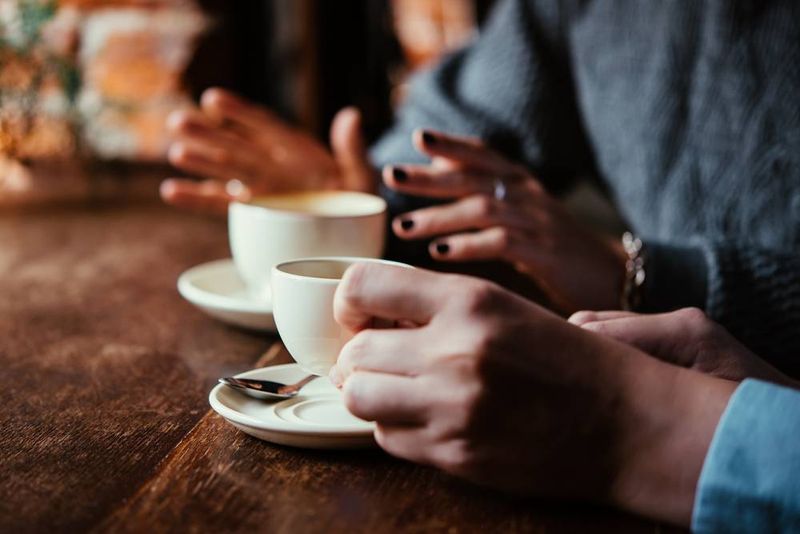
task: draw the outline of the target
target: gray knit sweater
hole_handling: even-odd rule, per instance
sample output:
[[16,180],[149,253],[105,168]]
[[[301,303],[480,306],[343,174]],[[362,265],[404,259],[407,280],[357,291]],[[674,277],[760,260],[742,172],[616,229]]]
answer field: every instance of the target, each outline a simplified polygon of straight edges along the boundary
[[[563,190],[581,176],[599,179],[632,228],[644,238],[651,252],[645,300],[648,311],[661,311],[689,305],[699,305],[758,353],[787,369],[800,363],[800,1],[726,0],[652,2],[641,0],[508,0],[500,3],[477,42],[417,78],[395,125],[373,149],[372,156],[377,164],[421,161],[410,145],[410,132],[419,126],[479,136],[500,150],[527,163],[552,191]],[[410,207],[409,199],[388,194],[396,212]]]

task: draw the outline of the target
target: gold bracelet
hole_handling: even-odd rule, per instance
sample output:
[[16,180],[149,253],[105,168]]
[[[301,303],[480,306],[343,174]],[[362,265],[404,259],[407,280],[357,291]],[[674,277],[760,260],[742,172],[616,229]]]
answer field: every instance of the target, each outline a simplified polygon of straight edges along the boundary
[[625,265],[626,273],[620,303],[621,309],[627,311],[634,311],[640,308],[642,301],[645,279],[646,279],[645,266],[646,255],[644,246],[640,238],[629,232],[625,232],[622,237],[622,244],[628,258]]

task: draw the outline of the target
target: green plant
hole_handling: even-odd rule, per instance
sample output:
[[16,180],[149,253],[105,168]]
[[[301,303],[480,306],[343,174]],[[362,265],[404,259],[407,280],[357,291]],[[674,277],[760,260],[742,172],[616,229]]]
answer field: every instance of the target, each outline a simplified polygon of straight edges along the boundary
[[58,9],[56,0],[18,0],[8,4],[0,19],[0,62],[14,62],[18,65],[24,65],[29,74],[24,83],[6,87],[0,82],[0,152],[15,157],[19,140],[29,134],[36,116],[41,112],[41,92],[48,79],[56,79],[67,101],[66,114],[75,140],[80,139],[76,132],[81,128],[75,108],[76,98],[81,85],[80,73],[73,59],[50,50],[44,38],[44,29],[56,16]]

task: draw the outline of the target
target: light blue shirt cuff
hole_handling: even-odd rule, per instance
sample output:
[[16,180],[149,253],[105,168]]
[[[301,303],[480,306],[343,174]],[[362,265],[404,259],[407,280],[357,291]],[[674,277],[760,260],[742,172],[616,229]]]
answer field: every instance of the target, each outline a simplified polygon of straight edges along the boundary
[[721,418],[712,441],[699,478],[692,520],[692,530],[697,533],[722,532],[726,533],[789,532],[800,532],[800,391],[748,378],[737,388]]

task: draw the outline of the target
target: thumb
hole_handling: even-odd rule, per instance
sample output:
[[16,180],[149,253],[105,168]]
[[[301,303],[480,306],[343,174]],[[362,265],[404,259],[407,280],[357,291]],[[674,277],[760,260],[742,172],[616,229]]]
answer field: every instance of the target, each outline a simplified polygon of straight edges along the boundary
[[342,184],[345,189],[366,192],[374,192],[376,188],[376,177],[367,155],[366,145],[361,130],[362,125],[361,114],[355,107],[348,107],[339,111],[333,120],[330,131],[330,140],[334,156],[342,175]]

